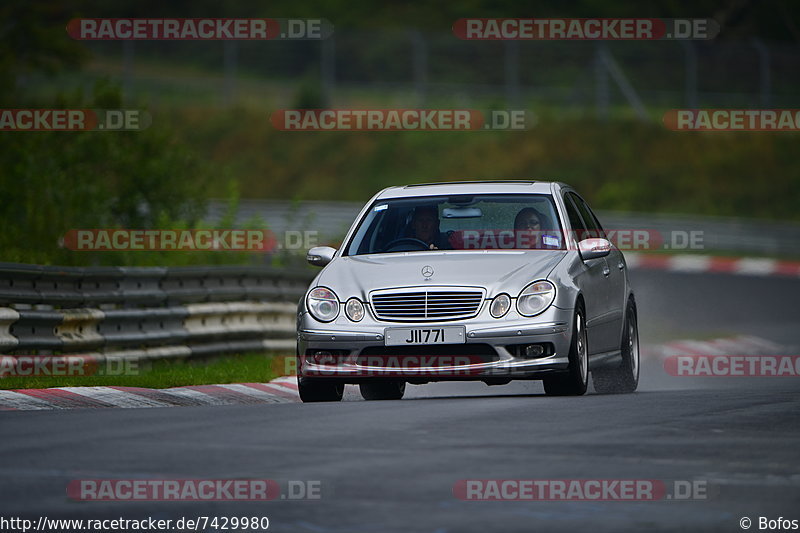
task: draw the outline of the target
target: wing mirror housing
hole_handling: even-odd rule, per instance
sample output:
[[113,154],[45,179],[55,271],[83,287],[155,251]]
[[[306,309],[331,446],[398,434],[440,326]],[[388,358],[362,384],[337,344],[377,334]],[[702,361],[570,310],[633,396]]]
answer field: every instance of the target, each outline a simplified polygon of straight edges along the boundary
[[337,250],[331,247],[326,246],[312,247],[307,253],[306,258],[309,264],[316,266],[323,267],[331,262]]
[[582,240],[578,244],[578,250],[581,257],[584,261],[608,256],[613,245],[607,239],[599,238],[590,238]]

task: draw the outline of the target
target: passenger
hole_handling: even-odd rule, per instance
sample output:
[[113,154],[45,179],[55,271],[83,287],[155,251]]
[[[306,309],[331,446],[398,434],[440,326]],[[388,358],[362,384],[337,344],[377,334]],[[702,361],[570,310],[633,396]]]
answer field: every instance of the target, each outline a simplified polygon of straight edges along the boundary
[[542,248],[541,241],[543,226],[543,220],[544,218],[540,212],[534,208],[527,207],[520,210],[515,218],[514,225],[514,232],[516,240],[516,248]]
[[514,225],[515,231],[525,230],[534,231],[542,231],[542,216],[535,208],[527,207],[519,211],[515,218]]

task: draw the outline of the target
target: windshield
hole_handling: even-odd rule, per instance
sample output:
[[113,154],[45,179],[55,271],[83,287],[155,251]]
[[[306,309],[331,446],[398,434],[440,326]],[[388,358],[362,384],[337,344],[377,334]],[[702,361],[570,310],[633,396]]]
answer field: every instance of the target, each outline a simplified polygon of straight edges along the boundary
[[440,196],[377,200],[363,218],[345,250],[344,255],[354,255],[435,250],[544,249],[564,249],[560,222],[551,195],[474,195]]

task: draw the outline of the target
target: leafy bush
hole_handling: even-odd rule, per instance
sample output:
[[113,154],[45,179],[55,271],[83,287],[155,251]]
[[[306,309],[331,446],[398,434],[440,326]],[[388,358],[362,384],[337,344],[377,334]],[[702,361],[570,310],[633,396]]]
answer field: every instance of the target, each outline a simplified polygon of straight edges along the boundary
[[[174,133],[157,121],[150,129],[133,132],[5,132],[0,147],[0,164],[4,170],[0,177],[0,188],[3,200],[0,204],[0,221],[4,229],[0,235],[1,260],[42,264],[83,265],[94,264],[123,265],[156,265],[238,263],[252,260],[252,254],[220,252],[117,252],[77,252],[63,248],[63,238],[70,229],[122,228],[127,229],[196,229],[209,227],[201,221],[206,209],[207,189],[212,181],[220,180],[229,184],[225,194],[230,200],[228,213],[216,226],[225,229],[233,228],[238,199],[236,184],[228,179],[220,167],[203,160],[184,143],[177,140]],[[119,91],[106,84],[99,84],[90,103],[67,98],[60,105],[65,107],[121,108]],[[249,227],[264,227],[259,221],[250,221]]]

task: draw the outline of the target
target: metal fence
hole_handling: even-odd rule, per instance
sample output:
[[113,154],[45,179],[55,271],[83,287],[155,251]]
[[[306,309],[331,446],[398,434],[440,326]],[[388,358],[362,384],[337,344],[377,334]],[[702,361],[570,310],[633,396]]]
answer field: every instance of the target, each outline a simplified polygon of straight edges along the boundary
[[187,357],[264,350],[294,350],[296,302],[301,298],[313,273],[286,271],[252,267],[108,268],[68,268],[0,263],[0,354],[23,355],[79,354],[92,356],[99,360],[126,359],[139,360],[173,357]]
[[[739,42],[713,41],[637,41],[615,42],[571,41],[463,41],[449,33],[408,30],[365,31],[341,28],[325,41],[125,42],[86,42],[87,46],[112,66],[130,102],[164,103],[172,95],[178,106],[190,96],[203,94],[219,105],[232,105],[252,97],[283,107],[300,103],[334,106],[354,105],[368,93],[367,102],[398,106],[434,106],[443,101],[466,106],[491,103],[544,110],[549,107],[581,110],[602,118],[619,105],[641,116],[654,108],[695,107],[782,107],[794,105],[800,78],[797,62],[800,52],[798,45],[755,41]],[[183,67],[166,74],[146,66],[164,61]],[[264,83],[276,85],[279,90],[265,91]]]

